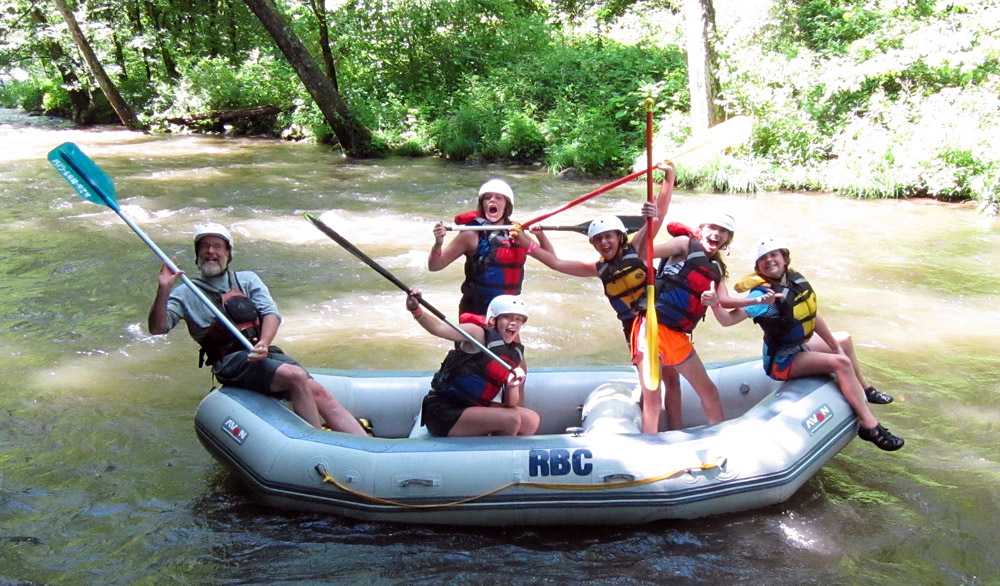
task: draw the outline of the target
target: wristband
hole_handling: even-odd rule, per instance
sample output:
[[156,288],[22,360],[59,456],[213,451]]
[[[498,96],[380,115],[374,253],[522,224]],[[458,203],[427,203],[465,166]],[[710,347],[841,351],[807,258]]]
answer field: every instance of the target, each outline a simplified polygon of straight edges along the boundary
[[419,307],[415,310],[411,310],[411,314],[412,314],[414,319],[418,321],[419,321],[423,314],[423,311]]
[[539,248],[538,244],[534,242],[533,242],[527,247],[526,254],[530,255],[533,251],[534,251]]

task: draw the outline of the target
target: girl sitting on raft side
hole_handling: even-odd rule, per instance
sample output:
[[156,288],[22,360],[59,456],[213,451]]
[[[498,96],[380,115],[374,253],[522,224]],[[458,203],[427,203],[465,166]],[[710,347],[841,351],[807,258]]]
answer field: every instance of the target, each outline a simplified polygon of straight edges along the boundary
[[755,272],[733,286],[737,292],[750,291],[747,298],[752,299],[771,294],[775,300],[773,305],[758,305],[741,307],[743,300],[731,298],[723,286],[716,297],[707,299],[721,325],[729,327],[750,317],[764,331],[763,362],[765,371],[772,379],[785,380],[820,374],[835,374],[840,391],[860,420],[859,437],[886,451],[895,451],[904,446],[904,440],[893,435],[879,423],[868,407],[868,402],[887,404],[893,399],[870,386],[865,390],[849,334],[832,333],[818,312],[815,292],[803,276],[790,267],[790,253],[788,247],[773,239],[766,239],[758,244]]

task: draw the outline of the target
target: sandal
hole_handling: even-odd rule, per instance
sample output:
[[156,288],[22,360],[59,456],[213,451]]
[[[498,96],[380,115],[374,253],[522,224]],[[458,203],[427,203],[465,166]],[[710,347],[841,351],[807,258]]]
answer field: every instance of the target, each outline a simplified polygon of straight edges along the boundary
[[890,404],[894,399],[890,396],[877,390],[874,386],[870,386],[864,390],[865,394],[868,403],[875,404]]
[[894,451],[900,449],[905,444],[904,440],[893,435],[885,428],[880,423],[875,428],[871,429],[859,428],[858,435],[862,440],[873,442],[879,449],[886,451]]

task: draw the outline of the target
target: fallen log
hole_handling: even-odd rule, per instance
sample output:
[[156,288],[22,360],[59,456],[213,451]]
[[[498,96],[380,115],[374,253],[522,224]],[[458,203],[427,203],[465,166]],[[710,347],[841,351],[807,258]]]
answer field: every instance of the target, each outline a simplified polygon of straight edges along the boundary
[[186,116],[165,118],[163,120],[168,123],[188,126],[193,125],[201,125],[207,122],[216,123],[223,123],[235,120],[250,119],[276,115],[287,109],[280,106],[272,105],[195,114],[191,114]]

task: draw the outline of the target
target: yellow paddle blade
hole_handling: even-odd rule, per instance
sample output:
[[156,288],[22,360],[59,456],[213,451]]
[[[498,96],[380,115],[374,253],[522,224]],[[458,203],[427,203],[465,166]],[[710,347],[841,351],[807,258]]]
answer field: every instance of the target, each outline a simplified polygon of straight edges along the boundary
[[[740,145],[748,140],[752,132],[753,126],[752,119],[744,114],[729,119],[713,126],[704,133],[690,138],[683,144],[668,151],[654,146],[653,160],[660,161],[657,165],[675,161],[697,152],[703,155],[711,155]],[[641,156],[635,163],[635,169],[646,167],[645,157]]]
[[[643,383],[646,390],[651,391],[658,391],[660,384],[660,363],[658,349],[658,323],[654,302],[648,301],[647,306],[645,326],[646,344],[642,367],[645,374]],[[647,286],[647,301],[655,298],[654,286]]]

